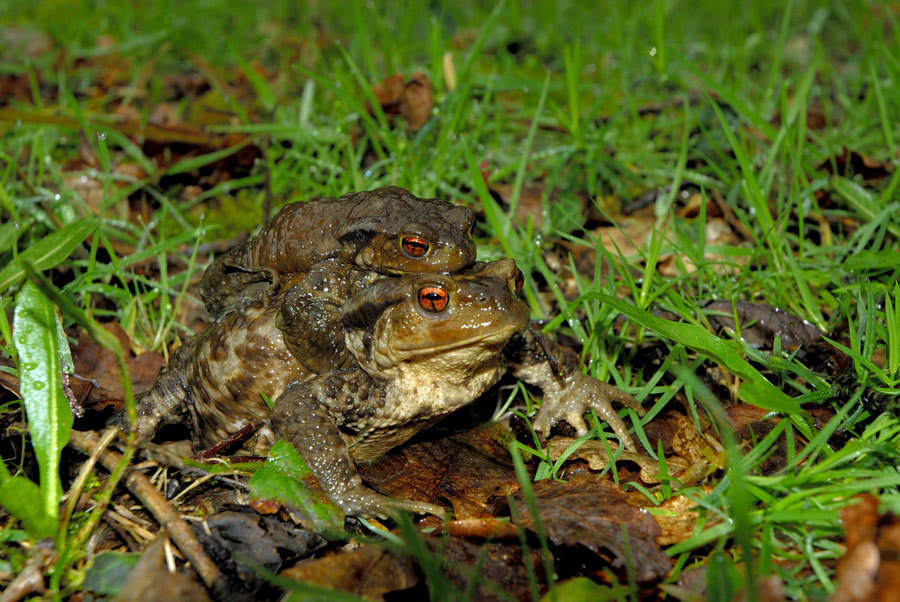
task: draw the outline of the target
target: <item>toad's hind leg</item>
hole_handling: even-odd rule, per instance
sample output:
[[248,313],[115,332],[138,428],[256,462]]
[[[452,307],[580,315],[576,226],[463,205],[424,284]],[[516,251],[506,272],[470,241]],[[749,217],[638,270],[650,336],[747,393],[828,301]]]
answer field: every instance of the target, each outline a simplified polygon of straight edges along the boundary
[[388,517],[394,515],[397,510],[443,515],[443,509],[439,506],[423,502],[393,499],[375,492],[364,486],[335,420],[323,397],[325,376],[314,380],[292,385],[276,400],[272,415],[272,423],[277,435],[291,442],[304,459],[329,499],[338,505],[347,515]]

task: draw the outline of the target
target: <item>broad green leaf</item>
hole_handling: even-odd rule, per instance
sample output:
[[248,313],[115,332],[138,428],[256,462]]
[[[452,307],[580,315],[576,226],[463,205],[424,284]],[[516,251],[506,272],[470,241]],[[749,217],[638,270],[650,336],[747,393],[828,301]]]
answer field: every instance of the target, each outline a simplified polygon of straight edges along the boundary
[[33,446],[39,463],[41,492],[44,512],[56,520],[62,491],[59,473],[59,460],[62,448],[68,441],[73,418],[62,384],[62,370],[64,362],[71,361],[69,349],[54,306],[44,295],[35,284],[28,281],[17,296],[13,327],[13,341],[18,353],[20,390],[26,411]]
[[661,335],[695,350],[741,377],[744,381],[740,389],[740,396],[751,404],[765,409],[792,414],[800,411],[799,403],[773,385],[745,360],[738,351],[704,329],[696,325],[674,322],[662,319],[614,297],[601,293],[590,293],[605,304],[612,307],[629,318]]
[[249,483],[252,496],[263,499],[276,500],[286,504],[313,530],[326,536],[336,536],[343,531],[343,513],[339,508],[329,501],[317,486],[310,470],[300,454],[286,440],[279,440],[271,449],[267,464],[256,471]]
[[42,500],[42,491],[35,483],[25,477],[16,475],[0,484],[0,504],[12,515],[18,518],[30,536],[36,539],[55,536],[58,517],[46,513]]
[[68,225],[32,245],[21,253],[0,271],[0,291],[4,291],[17,284],[25,278],[24,261],[29,261],[36,269],[41,270],[52,268],[64,261],[80,243],[96,229],[98,222],[94,219],[87,219],[78,221]]

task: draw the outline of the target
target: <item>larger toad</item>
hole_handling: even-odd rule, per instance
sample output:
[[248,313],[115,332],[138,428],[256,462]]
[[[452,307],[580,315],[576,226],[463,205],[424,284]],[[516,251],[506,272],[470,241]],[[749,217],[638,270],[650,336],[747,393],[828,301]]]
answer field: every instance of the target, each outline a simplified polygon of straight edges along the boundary
[[363,284],[380,275],[431,272],[455,272],[472,264],[475,259],[475,248],[471,235],[475,216],[470,209],[432,198],[420,198],[399,187],[387,187],[330,198],[289,204],[265,224],[257,236],[233,248],[217,258],[204,274],[199,292],[213,320],[259,299],[267,300],[289,286],[293,291],[289,312],[281,316],[281,325],[288,335],[289,343],[308,369],[319,373],[339,367],[347,361],[339,319],[339,307],[345,298]]
[[[476,399],[509,369],[521,379],[543,390],[543,405],[534,422],[544,432],[560,419],[570,422],[581,434],[587,430],[582,415],[589,408],[609,423],[626,446],[634,447],[625,426],[610,405],[615,400],[639,411],[638,403],[625,393],[581,373],[571,366],[556,371],[538,335],[529,328],[529,310],[517,295],[521,276],[512,260],[500,260],[455,275],[425,274],[380,279],[351,297],[340,310],[347,348],[355,360],[354,365],[325,374],[311,374],[288,350],[278,329],[276,304],[256,302],[240,312],[232,312],[180,348],[166,373],[140,403],[138,428],[146,439],[160,423],[189,419],[197,445],[209,446],[254,420],[265,423],[256,451],[269,447],[275,435],[289,439],[302,454],[329,498],[353,515],[382,515],[393,508],[435,512],[430,504],[392,500],[363,487],[353,461],[371,459],[396,446],[450,412]],[[271,414],[260,393],[277,401]]]

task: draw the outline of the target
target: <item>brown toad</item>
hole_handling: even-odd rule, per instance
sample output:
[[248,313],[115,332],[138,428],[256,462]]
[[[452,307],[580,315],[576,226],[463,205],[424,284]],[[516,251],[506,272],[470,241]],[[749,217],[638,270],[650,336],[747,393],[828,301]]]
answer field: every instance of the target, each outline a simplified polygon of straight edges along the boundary
[[[441,510],[430,504],[389,499],[364,487],[353,462],[371,459],[400,444],[450,412],[474,400],[508,371],[543,390],[543,404],[534,424],[546,432],[559,418],[570,422],[581,434],[587,430],[582,415],[588,409],[596,410],[628,447],[634,447],[626,428],[609,403],[614,400],[641,411],[634,398],[569,366],[556,372],[538,333],[529,328],[529,310],[517,294],[522,278],[511,259],[475,265],[471,270],[453,275],[421,274],[380,279],[347,300],[340,311],[346,344],[356,363],[326,374],[312,374],[288,351],[277,325],[277,303],[254,302],[242,311],[232,311],[200,335],[188,341],[174,357],[169,369],[140,404],[138,428],[145,439],[163,422],[190,420],[196,444],[210,446],[255,420],[265,423],[255,451],[267,448],[276,434],[292,442],[305,459],[327,495],[350,515],[382,515],[393,508],[433,512]],[[276,401],[271,413],[259,393]]]
[[206,271],[200,284],[200,295],[214,320],[234,309],[260,299],[267,299],[290,286],[289,310],[279,318],[289,345],[306,367],[315,372],[324,372],[341,366],[350,358],[343,347],[339,308],[345,298],[379,275],[430,272],[455,272],[472,264],[475,259],[475,248],[471,236],[475,216],[471,210],[439,199],[420,198],[399,187],[387,187],[339,197],[289,204],[265,224],[258,235],[219,256]]

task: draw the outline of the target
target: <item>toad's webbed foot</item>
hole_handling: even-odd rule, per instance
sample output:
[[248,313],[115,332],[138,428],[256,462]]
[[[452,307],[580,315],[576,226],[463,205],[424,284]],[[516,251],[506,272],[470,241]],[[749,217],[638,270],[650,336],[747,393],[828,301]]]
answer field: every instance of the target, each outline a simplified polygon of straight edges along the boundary
[[595,379],[590,376],[575,372],[563,378],[559,388],[546,387],[543,403],[534,420],[533,425],[536,430],[545,434],[560,420],[564,420],[576,429],[579,436],[584,435],[589,430],[583,418],[585,412],[592,410],[603,420],[607,422],[628,450],[635,450],[635,446],[626,426],[612,406],[613,401],[636,411],[640,416],[645,413],[637,400],[632,396],[607,383]]
[[395,499],[379,494],[364,486],[334,417],[321,396],[326,395],[325,376],[314,380],[292,385],[276,401],[272,414],[272,422],[277,435],[290,441],[302,456],[328,498],[340,507],[348,515],[388,518],[396,515],[398,509],[419,513],[430,513],[443,516],[443,508],[424,502]]
[[540,387],[543,392],[543,404],[533,422],[534,429],[545,434],[561,419],[574,427],[580,436],[589,431],[582,415],[589,410],[595,411],[600,418],[609,424],[627,449],[634,450],[635,446],[624,423],[613,409],[612,401],[633,409],[640,415],[644,415],[644,410],[633,396],[597,379],[579,372],[573,362],[561,363],[557,359],[554,347],[539,331],[531,327],[524,329],[511,348],[507,350],[516,376],[527,383]]

